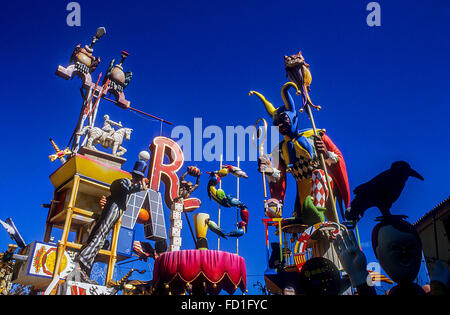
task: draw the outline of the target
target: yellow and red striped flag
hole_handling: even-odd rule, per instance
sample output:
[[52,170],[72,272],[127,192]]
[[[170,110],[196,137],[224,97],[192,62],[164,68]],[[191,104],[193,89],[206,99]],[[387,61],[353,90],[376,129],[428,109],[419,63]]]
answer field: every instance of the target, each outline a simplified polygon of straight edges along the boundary
[[389,284],[393,284],[394,282],[392,280],[385,276],[380,273],[370,270],[368,270],[372,278],[372,282],[384,282]]

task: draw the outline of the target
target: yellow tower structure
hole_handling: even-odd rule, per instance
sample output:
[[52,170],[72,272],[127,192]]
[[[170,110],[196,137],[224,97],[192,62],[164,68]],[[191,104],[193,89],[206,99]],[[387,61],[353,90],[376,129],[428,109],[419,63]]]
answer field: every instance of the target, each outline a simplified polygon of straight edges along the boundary
[[[122,178],[131,178],[131,174],[121,170],[121,166],[126,160],[106,153],[83,148],[73,156],[50,176],[50,180],[55,188],[54,195],[47,217],[44,241],[49,243],[53,229],[62,229],[62,236],[58,242],[54,273],[54,279],[62,270],[62,261],[66,250],[75,251],[80,250],[89,235],[89,230],[101,213],[99,202],[102,196],[106,197],[110,195],[109,187],[113,181]],[[111,246],[109,250],[101,250],[95,260],[107,264],[106,285],[112,280],[115,264],[119,258],[116,252],[119,233],[122,220],[118,220],[113,230],[111,240]],[[69,241],[69,232],[75,232],[74,241]]]

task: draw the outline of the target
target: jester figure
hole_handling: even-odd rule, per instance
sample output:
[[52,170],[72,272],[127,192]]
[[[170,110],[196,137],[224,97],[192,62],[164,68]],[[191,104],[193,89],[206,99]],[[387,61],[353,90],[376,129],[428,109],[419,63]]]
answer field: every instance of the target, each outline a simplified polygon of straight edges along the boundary
[[[328,136],[323,129],[317,129],[317,137],[311,129],[298,130],[299,112],[303,112],[303,108],[298,111],[288,89],[294,88],[297,94],[303,96],[305,105],[309,98],[303,89],[303,81],[298,81],[302,90],[293,82],[286,83],[282,89],[282,98],[285,105],[277,108],[258,92],[251,92],[251,95],[256,95],[264,104],[266,110],[273,120],[273,124],[279,128],[279,132],[284,138],[271,154],[272,162],[267,155],[259,157],[259,171],[268,176],[271,198],[284,203],[286,192],[287,173],[291,173],[297,183],[297,191],[293,219],[297,223],[311,225],[322,222],[326,219],[333,221],[337,220],[330,206],[333,201],[329,200],[329,193],[325,177],[326,175],[320,164],[319,154],[323,155],[326,163],[329,181],[335,195],[341,206],[341,216],[343,212],[342,202],[347,209],[350,201],[350,194],[345,163],[341,152]],[[286,57],[286,64],[291,60]]]

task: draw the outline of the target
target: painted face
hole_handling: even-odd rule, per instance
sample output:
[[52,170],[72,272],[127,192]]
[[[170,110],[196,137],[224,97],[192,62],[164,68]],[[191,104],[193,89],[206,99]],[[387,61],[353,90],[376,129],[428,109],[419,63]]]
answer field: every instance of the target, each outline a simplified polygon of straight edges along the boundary
[[398,283],[405,282],[412,282],[416,278],[420,268],[422,253],[422,246],[416,237],[412,233],[402,232],[390,225],[380,227],[378,234],[378,244],[376,251],[380,265],[393,281]]
[[281,112],[274,121],[274,125],[278,127],[279,129],[280,134],[284,136],[289,136],[292,128],[291,120],[289,116],[286,112]]

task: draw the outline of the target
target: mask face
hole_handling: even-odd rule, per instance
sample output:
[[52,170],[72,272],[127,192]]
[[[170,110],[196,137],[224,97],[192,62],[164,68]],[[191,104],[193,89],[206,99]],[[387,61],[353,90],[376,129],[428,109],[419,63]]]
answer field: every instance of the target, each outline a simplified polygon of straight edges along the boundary
[[380,228],[378,235],[378,244],[376,251],[380,265],[393,281],[398,283],[407,282],[412,282],[416,278],[420,268],[422,255],[422,247],[420,243],[412,233],[402,232],[389,225]]
[[274,121],[274,125],[278,127],[279,129],[280,134],[284,136],[288,136],[290,134],[291,130],[291,120],[289,116],[288,116],[286,112],[282,112],[281,114],[277,115],[277,117]]
[[298,132],[298,117],[296,112],[292,111],[286,110],[284,106],[277,110],[277,113],[273,122],[274,125],[278,127],[281,135],[286,136],[292,138],[296,136]]

